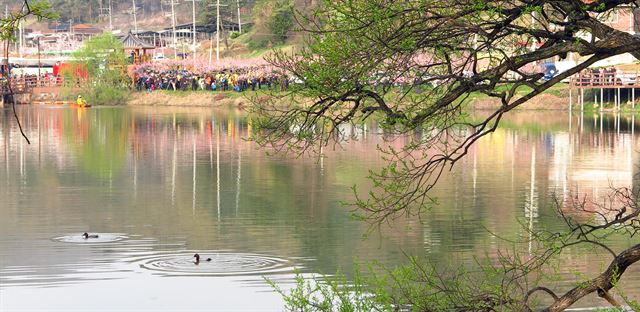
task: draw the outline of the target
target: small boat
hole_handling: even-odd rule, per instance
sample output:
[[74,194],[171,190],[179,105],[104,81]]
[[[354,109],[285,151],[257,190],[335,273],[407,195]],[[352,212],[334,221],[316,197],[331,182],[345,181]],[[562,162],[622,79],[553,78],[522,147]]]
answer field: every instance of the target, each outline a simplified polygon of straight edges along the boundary
[[71,104],[70,107],[77,108],[89,108],[92,106],[89,104],[81,104],[83,105],[77,104]]
[[81,95],[78,95],[78,97],[76,103],[76,107],[83,108],[91,107],[91,105],[87,103]]

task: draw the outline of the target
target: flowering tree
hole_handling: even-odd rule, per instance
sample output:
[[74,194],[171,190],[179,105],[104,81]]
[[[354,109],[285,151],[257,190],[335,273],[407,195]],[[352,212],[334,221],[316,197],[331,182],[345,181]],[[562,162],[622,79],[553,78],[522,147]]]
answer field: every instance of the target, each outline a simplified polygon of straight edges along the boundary
[[202,75],[207,73],[218,72],[225,70],[230,70],[254,68],[258,68],[263,69],[267,67],[273,67],[262,58],[244,59],[222,59],[218,62],[213,64],[203,60],[198,60],[194,64],[194,60],[164,60],[159,62],[145,63],[136,66],[134,70],[138,73],[150,72],[157,73],[172,71],[184,70],[197,75]]

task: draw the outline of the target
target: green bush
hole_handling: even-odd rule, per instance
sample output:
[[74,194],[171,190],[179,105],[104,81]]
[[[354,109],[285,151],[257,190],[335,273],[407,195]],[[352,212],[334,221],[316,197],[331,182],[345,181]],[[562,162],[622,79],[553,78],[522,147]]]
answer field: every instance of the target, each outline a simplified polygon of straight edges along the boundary
[[[113,104],[119,104],[124,103],[129,92],[129,78],[126,74],[126,58],[122,44],[119,39],[110,34],[103,34],[94,37],[84,42],[83,46],[74,53],[71,61],[70,72],[63,73],[65,76],[65,81],[73,81],[78,73],[86,78],[80,85],[80,92],[90,105]],[[77,92],[77,90],[70,90],[69,94]],[[76,85],[71,83],[70,87],[74,87]],[[71,99],[75,98],[71,95]]]
[[84,96],[90,104],[97,104],[95,105],[106,104],[112,105],[117,104],[124,104],[126,98],[129,93],[126,89],[116,87],[109,85],[103,85],[100,84],[89,87],[83,88]]
[[380,297],[368,292],[370,289],[364,286],[364,281],[360,274],[360,272],[357,267],[353,278],[353,282],[348,281],[345,275],[339,273],[335,276],[304,276],[298,272],[294,278],[295,284],[291,289],[285,290],[278,286],[274,281],[267,279],[267,281],[282,297],[285,303],[284,310],[289,311],[324,312],[340,311],[351,312],[388,311],[393,310],[391,305],[386,302],[381,302]]
[[269,45],[269,40],[266,38],[256,38],[258,39],[251,40],[248,44],[249,49],[254,50],[267,48]]

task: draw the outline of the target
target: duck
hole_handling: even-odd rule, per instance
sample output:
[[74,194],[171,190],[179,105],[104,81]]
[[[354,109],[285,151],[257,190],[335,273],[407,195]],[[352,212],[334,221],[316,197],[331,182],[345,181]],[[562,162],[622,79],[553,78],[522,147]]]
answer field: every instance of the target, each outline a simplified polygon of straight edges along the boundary
[[91,234],[91,235],[86,232],[84,233],[83,233],[82,237],[85,239],[93,238],[97,238],[100,237],[96,234]]
[[[195,259],[196,259],[194,263],[197,264],[201,263],[200,262],[200,255],[196,253],[197,254],[194,254]],[[211,258],[207,258],[202,261],[206,261],[208,262],[213,260]]]

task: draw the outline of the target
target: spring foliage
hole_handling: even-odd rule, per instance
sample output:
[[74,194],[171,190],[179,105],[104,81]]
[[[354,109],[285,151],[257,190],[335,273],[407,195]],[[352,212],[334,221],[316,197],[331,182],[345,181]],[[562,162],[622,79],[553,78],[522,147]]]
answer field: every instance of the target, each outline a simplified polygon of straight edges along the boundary
[[66,81],[73,80],[72,86],[80,86],[80,92],[90,104],[94,105],[109,104],[119,104],[123,102],[128,94],[130,82],[126,72],[126,58],[122,44],[117,38],[110,34],[104,34],[94,37],[84,42],[83,46],[73,54],[72,66],[68,70],[63,73]]
[[[308,45],[294,53],[279,51],[269,58],[269,62],[296,77],[305,86],[284,95],[274,94],[271,100],[256,101],[254,112],[258,117],[254,141],[276,150],[296,153],[319,152],[320,148],[351,136],[343,130],[375,117],[389,138],[404,135],[409,141],[403,146],[380,146],[387,166],[370,174],[372,189],[364,194],[354,186],[356,198],[352,204],[361,219],[377,227],[396,218],[421,218],[421,213],[438,203],[431,191],[444,173],[463,159],[478,140],[496,130],[504,115],[568,77],[608,57],[629,53],[640,59],[640,38],[614,28],[604,20],[619,10],[633,10],[638,4],[631,0],[541,0],[537,1],[417,0],[347,0],[326,2],[311,14],[296,17],[309,40]],[[584,297],[595,294],[618,306],[609,293],[629,267],[640,260],[640,245],[636,241],[616,250],[607,245],[611,232],[632,239],[640,232],[640,208],[638,191],[621,188],[612,191],[609,203],[593,209],[590,202],[555,202],[558,215],[566,224],[567,231],[551,232],[528,230],[533,252],[526,255],[518,251],[501,253],[497,263],[479,264],[481,276],[450,274],[419,265],[409,266],[404,284],[394,283],[393,274],[389,287],[398,289],[395,302],[423,311],[529,311],[538,307],[535,297],[544,297],[549,305],[542,311],[562,311]],[[577,246],[590,246],[605,252],[609,265],[597,277],[587,278],[568,291],[556,294],[552,279],[539,279],[554,262],[561,266],[563,253]],[[563,59],[574,56],[578,64],[548,81],[534,66],[550,59]],[[467,114],[468,98],[476,93],[499,100],[500,105],[475,120]],[[574,213],[594,216],[592,220],[575,220]]]

